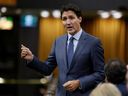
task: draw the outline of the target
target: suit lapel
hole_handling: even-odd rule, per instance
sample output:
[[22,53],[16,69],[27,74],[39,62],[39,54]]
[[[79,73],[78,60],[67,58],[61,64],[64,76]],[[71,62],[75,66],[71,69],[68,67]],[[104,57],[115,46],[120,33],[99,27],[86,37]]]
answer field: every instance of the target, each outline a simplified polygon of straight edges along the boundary
[[66,70],[68,69],[67,62],[67,35],[65,35],[63,41],[62,40],[62,45],[60,46],[63,46],[61,50],[64,50],[62,51],[63,53],[62,54],[64,58],[64,63],[66,67],[63,67],[67,69]]
[[81,53],[84,48],[85,42],[86,37],[87,37],[85,32],[82,32],[81,36],[78,43],[76,50],[74,54],[73,58],[70,68],[71,70],[74,65],[78,57]]

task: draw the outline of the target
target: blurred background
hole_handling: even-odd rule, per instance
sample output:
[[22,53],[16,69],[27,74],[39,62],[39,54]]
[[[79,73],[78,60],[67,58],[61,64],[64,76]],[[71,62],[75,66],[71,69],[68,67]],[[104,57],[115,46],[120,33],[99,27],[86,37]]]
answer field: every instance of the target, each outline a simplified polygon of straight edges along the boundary
[[31,49],[30,50],[41,60],[44,61],[47,57],[50,51],[52,44],[56,38],[66,33],[63,27],[62,23],[60,19],[60,10],[59,10],[62,5],[70,3],[74,3],[78,5],[82,10],[83,15],[82,28],[87,32],[100,38],[103,44],[103,47],[105,52],[104,57],[105,55],[105,61],[106,63],[109,59],[118,58],[128,64],[128,0],[62,0],[32,0],[0,0],[0,96],[53,96],[49,94],[54,94],[55,87],[57,80],[57,75],[58,73],[57,69],[49,76],[45,76],[33,70],[26,67],[25,61],[20,58],[20,48],[22,43],[23,44]]

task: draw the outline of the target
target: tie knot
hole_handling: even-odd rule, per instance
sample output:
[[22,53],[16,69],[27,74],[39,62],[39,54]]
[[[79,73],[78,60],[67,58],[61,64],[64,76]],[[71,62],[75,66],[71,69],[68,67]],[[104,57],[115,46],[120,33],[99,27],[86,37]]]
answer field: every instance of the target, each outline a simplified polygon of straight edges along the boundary
[[73,41],[74,39],[73,35],[71,38],[70,36],[70,41]]

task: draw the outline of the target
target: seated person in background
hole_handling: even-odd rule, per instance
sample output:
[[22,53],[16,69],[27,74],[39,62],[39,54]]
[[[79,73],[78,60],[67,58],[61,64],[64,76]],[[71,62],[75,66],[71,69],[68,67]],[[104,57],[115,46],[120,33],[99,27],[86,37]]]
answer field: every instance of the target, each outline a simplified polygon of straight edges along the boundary
[[114,84],[110,83],[102,83],[100,84],[93,90],[89,96],[122,96],[119,90]]
[[117,59],[112,59],[114,60],[110,60],[105,66],[105,69],[106,81],[114,84],[117,86],[122,94],[122,96],[128,96],[128,92],[126,88],[126,77],[125,79],[126,75],[126,71],[127,73],[126,69],[126,65],[121,61]]
[[128,91],[128,64],[126,67],[127,69],[126,80],[127,84],[126,82],[127,89]]

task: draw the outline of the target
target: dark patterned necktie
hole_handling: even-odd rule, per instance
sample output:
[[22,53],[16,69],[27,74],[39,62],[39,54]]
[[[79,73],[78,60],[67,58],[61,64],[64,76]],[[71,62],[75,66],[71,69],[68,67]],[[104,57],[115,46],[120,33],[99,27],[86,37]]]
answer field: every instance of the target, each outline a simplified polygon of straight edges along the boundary
[[68,64],[68,68],[69,68],[72,61],[73,56],[74,52],[74,44],[73,43],[74,37],[70,37],[70,41],[68,46],[67,55]]

